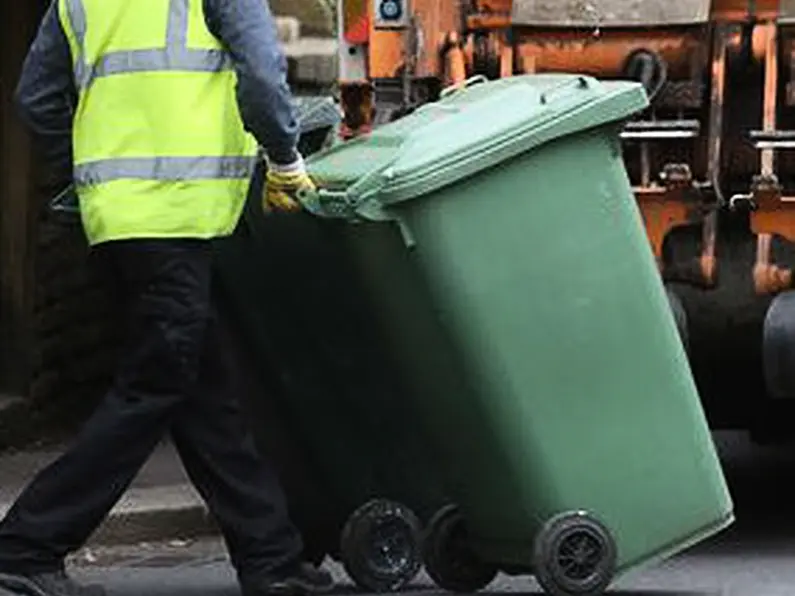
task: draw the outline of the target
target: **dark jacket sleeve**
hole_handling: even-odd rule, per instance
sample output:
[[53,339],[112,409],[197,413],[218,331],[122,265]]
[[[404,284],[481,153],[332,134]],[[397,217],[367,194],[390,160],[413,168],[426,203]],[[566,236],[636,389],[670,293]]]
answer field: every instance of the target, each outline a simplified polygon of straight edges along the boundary
[[242,118],[246,128],[266,151],[270,160],[280,164],[293,163],[297,157],[298,126],[287,81],[287,62],[280,45],[274,19],[267,3],[263,0],[203,0],[205,16],[209,30],[220,40],[231,56],[238,79],[237,97]]
[[33,134],[38,148],[57,174],[65,179],[71,179],[72,161],[72,126],[74,110],[77,100],[77,94],[73,78],[71,54],[67,39],[58,19],[56,4],[54,0],[44,15],[38,31],[25,60],[15,93],[15,102],[21,116]]

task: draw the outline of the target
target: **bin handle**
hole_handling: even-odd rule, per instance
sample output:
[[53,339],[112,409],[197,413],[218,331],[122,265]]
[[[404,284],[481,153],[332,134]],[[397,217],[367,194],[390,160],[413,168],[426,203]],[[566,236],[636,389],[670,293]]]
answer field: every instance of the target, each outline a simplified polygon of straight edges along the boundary
[[[321,187],[313,190],[303,189],[298,191],[298,199],[304,208],[313,213],[330,217],[336,217],[347,218],[355,216],[356,210],[364,201],[380,192],[386,185],[390,177],[386,174],[389,165],[373,170],[358,180],[352,185],[343,190],[334,190]],[[362,192],[359,190],[380,175],[381,179],[366,192]]]
[[568,80],[562,83],[553,86],[541,93],[540,98],[540,103],[545,106],[549,100],[548,96],[564,89],[575,83],[579,89],[587,89],[589,86],[588,78],[584,76],[578,76],[573,80]]
[[[313,213],[333,217],[352,217],[361,204],[381,192],[391,179],[390,169],[410,147],[403,145],[392,157],[388,162],[379,166],[368,172],[353,184],[343,190],[336,190],[321,188],[311,190],[303,189],[298,192],[298,199],[304,208]],[[479,84],[488,82],[488,78],[483,75],[477,75],[459,83],[448,87],[441,91],[440,99],[450,96],[462,90]],[[430,109],[431,104],[420,107]]]
[[354,216],[360,205],[381,192],[387,185],[392,178],[391,168],[409,148],[404,145],[384,164],[379,165],[368,172],[351,185],[341,190],[335,190],[324,188],[311,189],[301,189],[298,193],[298,199],[304,208],[313,213],[320,215],[345,218]]
[[466,89],[475,85],[488,82],[488,78],[483,75],[477,75],[458,83],[449,86],[440,91],[440,98],[445,98],[454,94],[462,90]]

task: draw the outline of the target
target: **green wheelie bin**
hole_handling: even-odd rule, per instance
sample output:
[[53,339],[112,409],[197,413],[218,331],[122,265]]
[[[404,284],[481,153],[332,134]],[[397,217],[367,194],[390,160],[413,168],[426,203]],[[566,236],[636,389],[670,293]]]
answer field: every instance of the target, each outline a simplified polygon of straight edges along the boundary
[[314,154],[307,164],[320,190],[302,194],[303,207],[330,225],[346,224],[338,240],[353,264],[357,290],[366,296],[378,333],[407,390],[415,426],[425,434],[440,462],[452,503],[438,512],[425,528],[424,561],[429,574],[443,588],[464,592],[485,587],[497,572],[534,575],[546,592],[557,596],[601,594],[621,574],[672,555],[722,530],[734,521],[733,506],[683,348],[624,167],[620,134],[625,122],[649,104],[639,84],[563,74],[517,76],[490,82],[474,80],[446,91],[441,99],[363,137]]
[[[267,453],[274,453],[274,426],[300,447],[308,478],[316,488],[297,479],[286,487],[289,502],[304,534],[308,552],[318,559],[327,554],[342,563],[351,579],[360,587],[377,592],[397,590],[414,578],[422,567],[422,526],[450,502],[423,434],[412,424],[405,386],[383,345],[373,313],[355,276],[344,244],[338,241],[347,223],[322,221],[307,213],[262,213],[261,200],[264,168],[261,163],[252,182],[249,200],[237,233],[219,244],[217,260],[221,294],[230,307],[237,330],[267,387],[259,396],[247,390],[244,395],[252,413],[256,437]],[[302,147],[305,156],[318,147]]]

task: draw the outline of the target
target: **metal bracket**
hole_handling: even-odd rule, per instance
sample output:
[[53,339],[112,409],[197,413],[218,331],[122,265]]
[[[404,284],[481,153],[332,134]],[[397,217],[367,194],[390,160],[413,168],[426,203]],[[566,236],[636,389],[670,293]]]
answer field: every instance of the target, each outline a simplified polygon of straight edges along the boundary
[[760,151],[773,150],[790,150],[795,149],[795,131],[791,130],[757,130],[749,132],[749,138],[755,148]]
[[632,121],[627,123],[620,135],[622,140],[659,141],[679,139],[690,139],[698,137],[701,127],[699,120],[661,120],[659,121]]

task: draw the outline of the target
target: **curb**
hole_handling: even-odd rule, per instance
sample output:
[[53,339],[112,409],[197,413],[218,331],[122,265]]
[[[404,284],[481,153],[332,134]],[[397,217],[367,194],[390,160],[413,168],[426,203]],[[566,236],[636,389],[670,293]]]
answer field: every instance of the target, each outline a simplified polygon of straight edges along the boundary
[[[190,492],[194,489],[189,485],[177,485],[173,486],[132,489],[126,494],[87,542],[85,546],[116,546],[177,540],[191,540],[200,538],[220,536],[220,532],[214,519],[200,499]],[[4,517],[12,503],[0,503],[0,520]]]
[[187,540],[220,535],[219,530],[213,518],[202,501],[195,496],[190,485],[169,486],[130,490],[88,541],[87,546],[94,545],[108,546],[176,540]]

